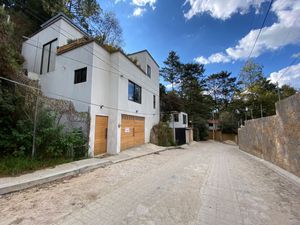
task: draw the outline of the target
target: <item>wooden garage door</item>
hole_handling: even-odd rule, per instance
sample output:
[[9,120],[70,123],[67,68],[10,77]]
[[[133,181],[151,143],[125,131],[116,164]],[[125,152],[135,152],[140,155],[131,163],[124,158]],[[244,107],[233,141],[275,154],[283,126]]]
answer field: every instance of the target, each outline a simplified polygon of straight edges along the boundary
[[107,152],[107,137],[108,121],[108,117],[104,116],[96,116],[95,131],[94,151],[94,155],[97,155],[102,154]]
[[145,143],[145,132],[144,134],[145,126],[145,119],[144,117],[140,117],[127,115],[122,115],[121,128],[121,150],[123,150],[140,145]]

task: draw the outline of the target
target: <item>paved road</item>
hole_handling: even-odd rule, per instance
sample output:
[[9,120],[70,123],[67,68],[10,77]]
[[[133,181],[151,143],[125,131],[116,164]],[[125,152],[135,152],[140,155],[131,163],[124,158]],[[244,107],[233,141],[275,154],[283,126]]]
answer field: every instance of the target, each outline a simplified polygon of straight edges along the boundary
[[[276,224],[281,225],[300,224],[300,187],[290,182],[268,168],[258,161],[241,152],[234,146],[210,142],[192,144],[188,149],[166,151],[157,155],[152,155],[110,166],[109,168],[99,169],[66,182],[38,189],[40,194],[36,194],[34,189],[11,195],[0,200],[0,211],[3,216],[3,224],[98,224],[112,225],[129,224],[145,225],[164,224],[199,224],[220,225],[251,224],[255,225]],[[22,203],[16,204],[23,199]]]

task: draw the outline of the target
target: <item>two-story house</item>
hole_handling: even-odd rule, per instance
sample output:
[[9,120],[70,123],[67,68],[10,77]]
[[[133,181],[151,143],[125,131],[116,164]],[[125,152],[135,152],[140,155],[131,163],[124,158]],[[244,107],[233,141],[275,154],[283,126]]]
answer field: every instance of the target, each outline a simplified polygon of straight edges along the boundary
[[27,71],[30,78],[39,80],[43,94],[49,97],[72,100],[77,111],[90,113],[89,154],[95,156],[104,153],[116,154],[125,149],[149,142],[151,128],[159,122],[159,66],[147,50],[140,51],[129,55],[125,54],[121,51],[108,51],[93,40],[66,16],[61,13],[41,25],[41,29],[35,33],[24,42],[22,48],[22,53],[25,59],[24,67]]

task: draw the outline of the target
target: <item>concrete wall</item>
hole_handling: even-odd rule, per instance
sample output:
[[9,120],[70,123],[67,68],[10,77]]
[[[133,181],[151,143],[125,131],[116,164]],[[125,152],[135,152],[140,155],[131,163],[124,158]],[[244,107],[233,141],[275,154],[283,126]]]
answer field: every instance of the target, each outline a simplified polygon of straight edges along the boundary
[[300,93],[299,93],[288,98],[276,103],[276,115],[268,117],[246,121],[246,125],[239,129],[239,145],[242,150],[271,162],[284,169],[295,174],[295,175],[300,176]]

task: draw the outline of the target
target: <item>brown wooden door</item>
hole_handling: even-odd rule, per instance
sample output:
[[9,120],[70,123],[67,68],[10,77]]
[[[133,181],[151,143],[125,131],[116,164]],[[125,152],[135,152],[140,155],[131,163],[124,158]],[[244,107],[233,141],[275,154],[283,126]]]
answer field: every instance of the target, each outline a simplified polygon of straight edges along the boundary
[[108,122],[108,117],[104,116],[96,116],[95,132],[94,151],[94,156],[105,153],[107,152],[107,140]]
[[127,115],[122,115],[121,128],[121,150],[123,150],[140,145],[145,143],[145,135],[144,131],[145,127],[144,122],[145,124],[145,118],[143,117],[139,117]]

